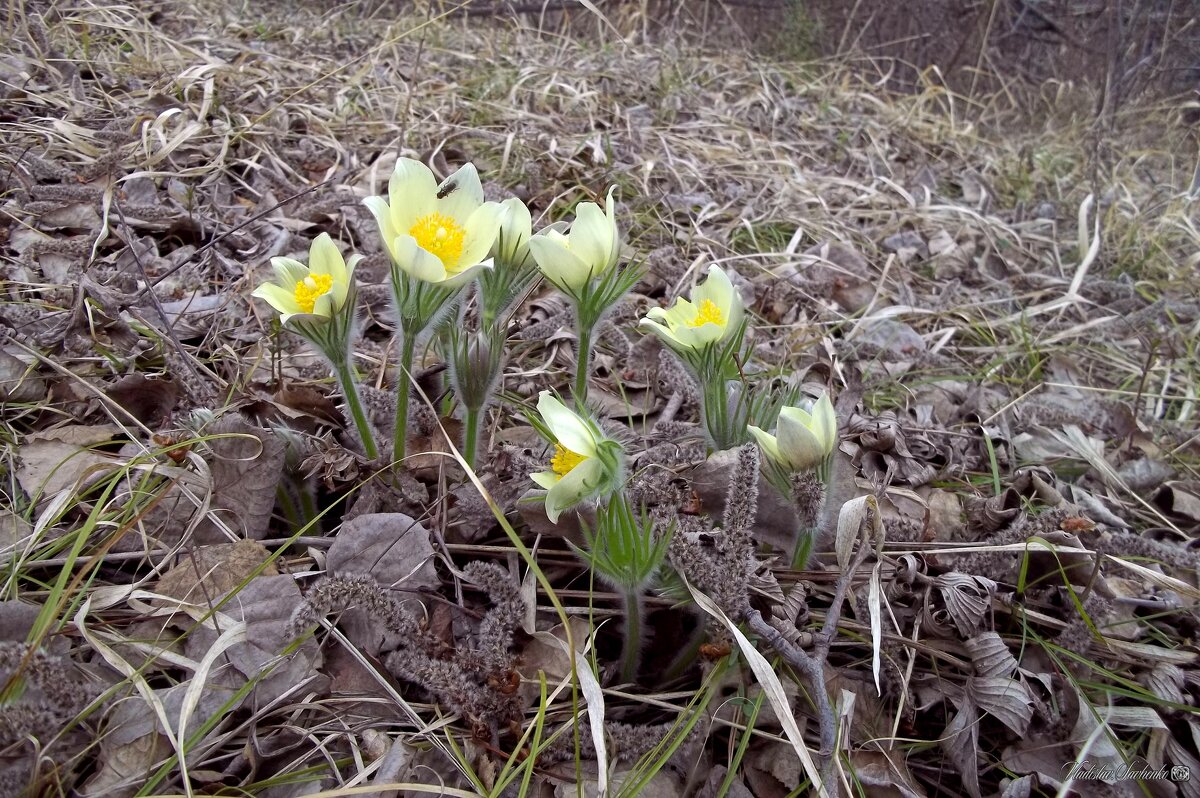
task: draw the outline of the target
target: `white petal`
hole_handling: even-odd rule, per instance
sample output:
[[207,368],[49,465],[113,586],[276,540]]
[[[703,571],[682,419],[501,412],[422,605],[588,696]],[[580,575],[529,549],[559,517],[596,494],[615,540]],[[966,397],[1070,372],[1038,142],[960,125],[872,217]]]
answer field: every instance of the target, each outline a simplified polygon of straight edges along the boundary
[[408,158],[402,158],[397,161],[395,169],[389,181],[389,203],[393,232],[397,234],[408,233],[416,220],[436,210],[437,206],[436,196],[438,189],[435,177],[432,172],[424,163]]
[[825,454],[821,443],[811,430],[806,426],[781,415],[777,428],[778,447],[786,462],[798,471],[814,467],[822,460]]
[[393,241],[400,232],[395,227],[392,220],[391,210],[386,200],[382,197],[372,196],[364,199],[363,203],[371,212],[375,218],[380,233],[380,237],[387,249],[391,251]]
[[453,275],[448,274],[445,280],[441,282],[442,287],[449,288],[453,288],[461,286],[473,280],[478,273],[485,269],[491,269],[494,265],[493,260],[489,258],[471,266]]
[[596,451],[596,440],[588,424],[566,407],[548,391],[544,391],[539,395],[538,410],[543,420],[560,445],[575,453],[589,458],[594,456]]
[[299,312],[300,308],[295,299],[294,292],[273,283],[265,283],[253,291],[252,296],[263,299],[281,314],[290,314]]
[[593,268],[595,274],[599,274],[607,269],[612,245],[612,229],[608,219],[597,204],[584,201],[577,206],[575,219],[571,226],[569,238],[571,251]]
[[392,251],[397,264],[403,271],[419,279],[432,283],[443,283],[448,276],[441,259],[421,248],[411,235],[401,234],[394,239]]
[[828,394],[823,394],[814,406],[812,412],[815,434],[821,442],[824,449],[831,450],[837,439],[837,417]]
[[476,167],[469,162],[461,167],[449,177],[438,187],[439,193],[445,193],[444,197],[437,201],[437,211],[456,220],[462,225],[484,201],[484,194]]
[[303,264],[293,259],[284,257],[273,257],[271,260],[276,282],[286,290],[294,292],[296,284],[304,280],[309,274],[308,268]]
[[575,505],[592,494],[604,481],[603,465],[590,458],[582,461],[550,488],[546,498],[546,513],[552,523],[556,523],[561,512]]
[[452,271],[468,267],[480,262],[487,257],[496,240],[504,214],[504,209],[499,203],[489,202],[481,205],[471,214],[464,224],[465,236],[464,246],[458,263]]
[[782,457],[776,437],[753,425],[748,425],[747,429],[754,437],[762,450],[774,461],[786,465],[786,460]]
[[639,326],[646,329],[655,334],[667,344],[685,346],[680,338],[669,328],[647,317],[639,321]]
[[586,284],[592,275],[592,267],[583,261],[558,240],[549,235],[537,234],[529,240],[529,248],[539,268],[548,279],[563,290],[577,292]]
[[617,186],[611,186],[606,197],[606,216],[608,223],[611,237],[610,242],[610,248],[609,260],[606,267],[610,269],[615,266],[621,254],[621,245],[619,229],[616,222],[615,215],[615,204],[614,193]]
[[538,472],[530,474],[530,478],[538,485],[543,488],[549,490],[561,480],[561,476],[552,471],[547,471],[543,472]]

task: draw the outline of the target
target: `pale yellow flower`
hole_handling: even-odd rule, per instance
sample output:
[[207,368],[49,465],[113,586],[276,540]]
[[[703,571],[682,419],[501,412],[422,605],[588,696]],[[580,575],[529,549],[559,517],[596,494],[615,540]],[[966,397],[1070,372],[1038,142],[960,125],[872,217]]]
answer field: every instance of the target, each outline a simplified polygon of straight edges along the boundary
[[709,268],[707,279],[693,290],[691,300],[678,297],[669,309],[652,308],[639,324],[657,335],[666,343],[674,348],[694,350],[724,340],[737,331],[744,316],[744,307],[740,295],[723,270],[714,265]]
[[550,470],[531,474],[533,481],[548,491],[545,501],[546,514],[552,523],[556,523],[561,512],[590,497],[607,490],[612,490],[619,484],[623,470],[623,451],[619,444],[603,435],[593,423],[568,409],[547,390],[539,395],[538,410],[546,426],[555,439],[555,452],[550,462]]
[[275,257],[270,260],[275,273],[275,282],[263,283],[251,295],[265,300],[281,314],[281,322],[286,323],[295,316],[329,318],[344,306],[351,286],[354,268],[361,256],[353,255],[346,261],[329,235],[323,232],[311,243],[308,265],[287,257]]
[[593,202],[581,202],[576,208],[576,216],[566,235],[560,230],[561,225],[553,225],[529,239],[529,249],[539,268],[550,281],[564,291],[577,294],[591,279],[602,275],[613,268],[619,260],[621,246],[619,232],[615,218],[614,186],[607,195],[605,211]]
[[829,456],[837,442],[837,416],[826,393],[812,407],[810,411],[795,407],[784,407],[780,412],[774,436],[753,425],[747,426],[760,447],[774,462],[793,472],[799,472],[816,468]]
[[532,218],[528,207],[518,197],[512,197],[500,203],[506,212],[503,219],[492,253],[502,264],[512,268],[521,267],[529,256],[529,242],[532,235]]
[[363,201],[376,218],[382,239],[395,264],[405,273],[421,280],[451,288],[468,281],[478,269],[491,267],[490,253],[505,214],[499,202],[486,202],[476,168],[467,163],[439,185],[431,170],[418,160],[400,158],[389,182],[388,198],[370,197]]

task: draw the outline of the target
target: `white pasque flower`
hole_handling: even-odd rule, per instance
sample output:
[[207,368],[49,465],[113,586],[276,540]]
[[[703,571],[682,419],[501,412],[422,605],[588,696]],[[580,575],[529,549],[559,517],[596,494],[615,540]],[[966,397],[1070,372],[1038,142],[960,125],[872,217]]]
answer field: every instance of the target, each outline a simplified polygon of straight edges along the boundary
[[837,442],[837,417],[829,398],[826,393],[812,406],[811,411],[795,407],[784,407],[780,412],[774,436],[750,424],[749,429],[761,448],[774,462],[795,473],[817,468],[832,451]]
[[501,264],[510,268],[519,268],[524,264],[529,256],[529,242],[532,235],[532,215],[523,201],[516,197],[510,197],[500,203],[506,212],[499,230],[499,234],[492,249],[492,254]]
[[466,164],[439,185],[432,171],[422,163],[412,159],[400,158],[389,181],[388,198],[370,196],[363,202],[375,216],[382,239],[394,262],[405,273],[426,282],[453,288],[469,280],[478,269],[492,267],[489,256],[504,216],[504,210],[498,202],[486,202],[477,171],[473,164]]
[[565,235],[557,224],[540,231],[529,240],[529,249],[539,268],[550,281],[566,292],[576,294],[593,278],[604,274],[615,266],[620,256],[621,243],[615,216],[614,187],[609,190],[606,201],[606,210],[602,211],[596,203],[584,202],[577,205],[575,218]]
[[713,264],[709,269],[707,279],[693,290],[690,301],[680,296],[669,309],[652,308],[638,324],[657,334],[666,344],[677,349],[694,350],[725,339],[737,331],[744,315],[744,306],[739,293],[723,270]]
[[541,487],[546,489],[545,508],[550,521],[556,524],[562,511],[592,496],[615,489],[620,483],[623,471],[624,454],[620,444],[604,436],[594,423],[572,412],[547,390],[539,394],[538,411],[544,423],[555,439],[555,452],[550,463],[550,470],[531,474],[531,478]]
[[270,259],[275,273],[275,282],[268,282],[259,286],[251,295],[265,300],[281,314],[281,321],[286,324],[291,318],[308,316],[328,319],[345,305],[353,278],[353,269],[362,256],[353,254],[347,262],[327,233],[322,233],[311,243],[308,266],[287,256]]

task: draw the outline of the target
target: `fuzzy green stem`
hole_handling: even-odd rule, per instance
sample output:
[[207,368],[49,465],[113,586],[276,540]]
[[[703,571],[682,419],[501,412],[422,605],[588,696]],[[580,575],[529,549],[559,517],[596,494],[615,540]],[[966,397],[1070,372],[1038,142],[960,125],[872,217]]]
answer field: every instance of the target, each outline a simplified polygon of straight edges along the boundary
[[400,332],[402,339],[402,350],[397,387],[397,400],[393,447],[393,462],[400,463],[406,454],[407,429],[411,376],[414,365],[416,340],[419,330],[409,330],[405,325]]
[[468,407],[465,410],[465,426],[463,450],[465,460],[473,471],[476,467],[476,460],[479,432],[479,424],[483,409]]
[[792,559],[792,568],[795,570],[804,570],[812,553],[817,530],[815,529],[801,529],[798,533],[797,540]]
[[344,361],[335,367],[335,371],[348,407],[361,439],[368,459],[374,461],[379,457],[372,430],[363,409],[351,366]]
[[588,382],[592,343],[593,328],[581,320],[578,332],[578,353],[573,395],[576,409],[582,411],[587,398]]
[[634,682],[637,676],[641,650],[641,635],[643,604],[641,591],[629,591],[624,595],[625,605],[625,638],[620,663],[622,682]]

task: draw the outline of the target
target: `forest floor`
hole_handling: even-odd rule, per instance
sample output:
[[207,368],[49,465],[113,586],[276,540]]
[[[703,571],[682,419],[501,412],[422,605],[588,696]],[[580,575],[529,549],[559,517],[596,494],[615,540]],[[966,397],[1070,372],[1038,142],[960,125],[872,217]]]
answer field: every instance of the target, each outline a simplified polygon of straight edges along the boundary
[[[938,88],[893,95],[847,64],[793,62],[596,27],[588,37],[566,37],[507,20],[388,16],[359,4],[99,3],[11,4],[0,59],[0,401],[1,405],[0,795],[564,795],[781,796],[807,794],[819,776],[830,794],[875,796],[1200,795],[1197,536],[1200,532],[1200,179],[1196,133],[1177,102],[1129,104],[1097,125],[1089,89],[1051,84],[967,99]],[[395,368],[386,254],[363,198],[382,193],[398,156],[426,161],[441,177],[472,161],[490,198],[521,197],[539,228],[617,186],[617,217],[629,254],[646,274],[604,324],[590,378],[589,407],[629,453],[642,497],[683,496],[687,524],[721,523],[731,459],[706,455],[694,394],[636,319],[689,289],[716,263],[732,275],[752,318],[746,378],[834,395],[841,434],[815,558],[793,570],[793,511],[759,491],[751,612],[772,621],[769,635],[687,591],[649,590],[640,615],[647,639],[635,679],[619,678],[623,606],[567,546],[582,539],[574,512],[551,526],[539,502],[521,501],[551,453],[525,417],[543,389],[567,391],[576,358],[568,304],[543,282],[514,313],[501,394],[487,416],[474,480],[453,449],[462,433],[434,344],[423,353],[410,456],[401,469],[365,460],[324,362],[251,296],[277,255],[303,258],[323,231],[357,254],[362,337],[353,350],[368,407],[385,440]],[[322,604],[322,578],[366,575],[380,588]],[[402,599],[436,654],[386,629]],[[833,709],[822,712],[794,649],[819,660]],[[463,664],[491,635],[504,667],[484,674]],[[1153,770],[1164,779],[1099,778],[1103,766]]]

